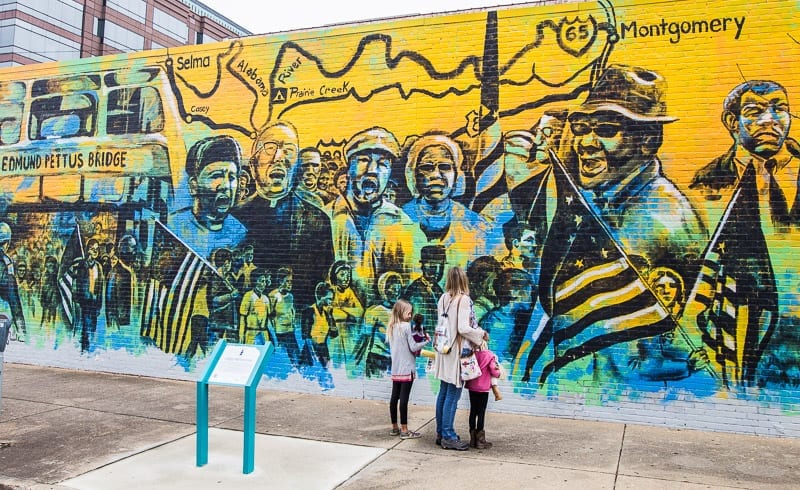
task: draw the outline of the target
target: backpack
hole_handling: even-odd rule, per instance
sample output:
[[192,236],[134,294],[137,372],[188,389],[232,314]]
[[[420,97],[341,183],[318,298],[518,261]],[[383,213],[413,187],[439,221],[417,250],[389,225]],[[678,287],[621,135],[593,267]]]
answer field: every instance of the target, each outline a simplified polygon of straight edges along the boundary
[[[452,304],[452,297],[450,303],[443,311],[439,311],[437,325],[434,332],[434,350],[441,354],[448,354],[453,346],[455,339],[451,338],[448,313]],[[460,304],[461,297],[458,302]]]

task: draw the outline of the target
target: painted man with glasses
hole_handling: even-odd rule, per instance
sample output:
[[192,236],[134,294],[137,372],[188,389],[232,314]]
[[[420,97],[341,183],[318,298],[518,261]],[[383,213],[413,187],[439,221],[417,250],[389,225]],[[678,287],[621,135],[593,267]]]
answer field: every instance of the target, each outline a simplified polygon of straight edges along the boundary
[[666,82],[658,73],[645,69],[613,64],[601,76],[583,104],[568,117],[572,134],[571,154],[566,164],[577,178],[576,182],[590,206],[614,233],[619,244],[628,255],[645,257],[650,267],[667,267],[676,271],[690,284],[694,279],[694,269],[707,241],[706,229],[684,194],[663,174],[661,162],[657,155],[663,140],[663,125],[677,120],[666,112],[665,96]]
[[[727,249],[730,258],[735,250],[746,249],[746,258],[755,264],[746,271],[737,271],[737,291],[744,299],[735,311],[742,317],[745,306],[749,318],[758,320],[747,332],[747,340],[738,344],[734,361],[723,362],[721,366],[726,374],[734,379],[737,372],[754,373],[753,367],[758,361],[756,380],[759,385],[772,388],[798,385],[800,379],[796,367],[800,362],[796,351],[785,348],[796,339],[800,316],[797,306],[800,302],[797,279],[800,269],[795,246],[800,222],[800,193],[798,187],[800,144],[789,135],[792,117],[787,89],[777,82],[766,80],[748,80],[734,87],[723,100],[721,120],[734,142],[726,152],[697,171],[690,187],[702,193],[706,210],[713,223],[720,221],[729,205],[736,209],[757,209],[759,220],[758,225],[744,224],[745,234],[750,238],[735,249]],[[738,188],[741,192],[738,199],[748,195],[751,200],[739,208],[732,199]],[[763,232],[767,250],[758,250],[757,227]],[[741,180],[750,164],[755,170],[754,180]],[[718,344],[717,349],[726,358],[722,346]],[[732,223],[729,213],[726,223]],[[748,381],[746,374],[742,378]]]
[[[764,202],[760,205],[769,219],[761,219],[766,224],[774,224],[779,231],[789,225],[800,225],[800,196],[797,192],[798,168],[797,160],[800,155],[800,144],[789,136],[791,117],[787,90],[777,82],[762,80],[751,80],[739,84],[730,91],[723,103],[721,120],[733,139],[733,144],[726,153],[716,158],[695,173],[690,189],[699,189],[709,203],[717,202],[724,206],[747,166],[752,162],[756,169],[757,185]],[[779,190],[773,191],[771,198],[769,189],[771,184]]]
[[[630,266],[636,269],[640,277],[647,277],[648,271],[658,268],[674,273],[686,283],[692,284],[696,277],[700,257],[708,239],[705,227],[683,193],[664,175],[658,154],[663,138],[663,125],[677,120],[667,114],[665,100],[666,81],[657,73],[646,69],[612,64],[600,77],[582,105],[568,117],[571,136],[570,150],[565,165],[592,214],[605,224],[609,235],[625,253]],[[579,380],[629,382],[649,380],[635,361],[640,357],[639,345],[659,342],[658,335],[635,340],[647,330],[625,330],[635,316],[627,313],[636,303],[624,304],[617,318],[611,312],[608,319],[593,321],[591,315],[573,323],[573,310],[548,325],[558,358],[550,365],[563,370],[561,376]],[[569,290],[570,281],[586,281],[588,277],[580,259],[575,263],[555,265],[564,272],[560,277],[549,273],[551,279],[564,278],[561,284],[541,285],[552,298]],[[592,299],[595,311],[614,304],[614,299],[631,294],[632,288],[618,288],[599,281],[580,294],[597,294]],[[597,250],[592,243],[607,241],[595,227],[589,226],[586,234],[575,240],[571,253],[613,258],[614,251]],[[679,357],[685,366],[690,366],[697,346],[682,343]],[[530,367],[541,350],[534,345],[523,380],[527,378]],[[579,234],[582,211],[575,211]],[[534,340],[541,346],[547,341],[545,336]],[[554,260],[545,249],[542,260]],[[548,239],[545,247],[562,245]],[[664,382],[660,378],[652,388],[659,389]],[[552,272],[552,261],[541,266]],[[611,328],[619,336],[610,337]],[[687,368],[680,377],[691,374]],[[644,314],[649,310],[641,309],[636,314]],[[592,355],[578,355],[588,351]]]
[[281,121],[268,124],[260,131],[254,144],[249,164],[249,171],[255,183],[255,195],[235,210],[234,214],[247,228],[247,241],[254,244],[254,262],[257,267],[276,272],[281,267],[289,267],[293,270],[295,304],[301,308],[314,303],[314,289],[317,283],[325,280],[326,267],[333,262],[333,250],[330,220],[322,210],[302,199],[292,188],[295,174],[298,170],[298,155],[299,145],[297,131],[290,123]]

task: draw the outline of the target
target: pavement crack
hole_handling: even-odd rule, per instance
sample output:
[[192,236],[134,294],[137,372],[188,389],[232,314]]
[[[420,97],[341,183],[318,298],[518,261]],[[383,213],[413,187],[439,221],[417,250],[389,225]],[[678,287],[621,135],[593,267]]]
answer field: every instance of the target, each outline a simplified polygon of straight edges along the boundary
[[613,488],[616,488],[617,480],[619,476],[620,465],[624,447],[625,435],[627,427],[627,424],[623,424],[622,435],[621,437],[619,453],[614,475],[614,481]]

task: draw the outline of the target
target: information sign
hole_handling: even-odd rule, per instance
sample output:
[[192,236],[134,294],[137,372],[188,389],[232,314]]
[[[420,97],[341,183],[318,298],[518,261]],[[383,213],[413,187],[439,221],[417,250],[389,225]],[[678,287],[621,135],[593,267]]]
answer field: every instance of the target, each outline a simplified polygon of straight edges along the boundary
[[255,418],[256,389],[261,378],[264,365],[274,350],[273,345],[269,342],[265,345],[229,344],[223,338],[216,345],[202,374],[197,382],[197,427],[196,456],[197,466],[202,466],[208,463],[208,384],[235,386],[243,387],[245,391],[243,473],[250,474],[254,468]]

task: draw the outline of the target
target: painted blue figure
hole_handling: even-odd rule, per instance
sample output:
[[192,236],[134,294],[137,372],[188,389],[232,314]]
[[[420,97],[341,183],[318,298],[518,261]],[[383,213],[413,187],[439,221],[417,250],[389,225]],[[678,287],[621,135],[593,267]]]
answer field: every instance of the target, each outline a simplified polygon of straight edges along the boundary
[[397,272],[389,271],[379,277],[377,285],[379,294],[382,302],[370,306],[365,310],[361,337],[356,346],[354,352],[355,365],[359,365],[363,360],[365,364],[364,372],[367,377],[380,376],[387,372],[391,364],[390,351],[386,331],[393,306],[400,297],[403,289],[402,278]]
[[264,345],[270,337],[268,326],[269,317],[271,312],[270,301],[267,295],[267,288],[271,283],[271,278],[268,272],[262,269],[256,269],[251,272],[254,284],[251,290],[244,293],[239,308],[240,321],[239,342],[248,344]]
[[415,246],[425,241],[406,212],[384,199],[393,164],[399,158],[400,148],[395,136],[384,128],[374,127],[355,134],[345,145],[345,153],[348,164],[346,194],[339,197],[333,203],[331,214],[336,259],[345,261],[352,265],[352,281],[354,289],[364,304],[374,303],[376,295],[375,283],[382,273],[392,270],[400,273],[405,283],[409,281],[414,268]]
[[[614,316],[573,319],[570,310],[555,310],[554,305],[574,290],[569,288],[572,280],[585,273],[582,258],[573,263],[565,263],[565,257],[588,255],[599,261],[620,249],[626,254],[621,260],[627,270],[634,269],[638,275],[656,267],[670,268],[685,281],[697,277],[700,260],[707,238],[706,228],[684,194],[663,174],[658,153],[663,141],[663,126],[677,119],[667,114],[665,99],[666,81],[658,73],[642,68],[613,64],[602,74],[582,105],[569,116],[572,138],[565,170],[571,173],[582,199],[577,199],[564,183],[556,218],[578,230],[572,238],[559,241],[553,233],[549,233],[543,253],[539,296],[544,298],[541,302],[552,320],[536,336],[525,373],[544,351],[543,344],[553,342],[557,359],[543,372],[542,381],[557,370],[565,370],[558,376],[581,380],[626,382],[633,374],[630,361],[639,355],[637,339],[660,334],[663,330],[662,323],[649,320],[635,328],[619,327],[625,320]],[[590,289],[579,289],[578,298],[590,293]],[[613,340],[603,337],[621,329]],[[591,310],[597,312],[610,298]],[[610,244],[597,250],[599,241]],[[572,210],[580,208],[585,210],[574,216]]]
[[518,352],[529,321],[532,305],[531,301],[533,285],[529,275],[526,271],[512,268],[500,270],[494,283],[494,287],[498,300],[498,306],[487,313],[480,323],[481,327],[491,334],[489,349],[495,353],[501,361],[512,363]]
[[[769,210],[770,221],[779,226],[800,225],[800,193],[796,193],[798,165],[800,161],[800,144],[789,136],[792,116],[790,112],[787,90],[777,82],[762,80],[749,80],[738,85],[730,91],[723,104],[722,121],[734,141],[728,151],[698,170],[689,188],[700,190],[708,201],[721,201],[725,203],[736,186],[748,164],[752,163],[756,166],[759,189],[771,189],[765,194],[764,210]],[[771,185],[773,180],[778,185]]]
[[81,352],[88,351],[96,333],[97,321],[103,302],[104,280],[104,273],[98,259],[100,248],[99,241],[91,237],[86,243],[86,256],[75,263],[72,267],[73,284],[72,289],[73,300],[77,307],[78,311],[74,318],[79,318],[81,335]]
[[508,188],[508,201],[518,222],[533,230],[538,238],[539,254],[550,224],[555,200],[550,151],[558,153],[568,113],[562,109],[546,110],[529,131],[511,131],[503,134],[504,152],[504,165],[506,181]]
[[[631,365],[645,381],[674,381],[686,378],[708,365],[708,357],[704,350],[689,350],[685,342],[676,341],[677,332],[673,329],[661,335],[640,339],[637,345],[639,355],[631,359]],[[676,319],[680,317],[685,291],[683,280],[675,272],[668,268],[654,268],[648,275],[648,281],[661,302]]]
[[176,235],[197,254],[206,259],[210,258],[211,252],[216,248],[224,247],[233,250],[244,240],[247,230],[237,219],[230,215],[238,193],[238,179],[241,163],[241,151],[238,143],[230,136],[214,136],[199,141],[192,146],[187,154],[186,169],[188,176],[189,192],[193,200],[192,207],[178,211],[169,216],[169,226]]
[[275,275],[277,287],[268,293],[268,297],[270,304],[270,314],[274,328],[276,340],[279,346],[285,349],[292,365],[298,366],[300,351],[295,332],[296,328],[296,312],[292,290],[293,286],[293,274],[291,268],[283,267],[277,270]]
[[663,126],[678,119],[666,114],[666,81],[657,73],[646,69],[613,64],[606,70],[579,109],[568,117],[573,136],[567,169],[575,168],[579,187],[591,206],[616,234],[620,245],[630,255],[643,256],[652,267],[666,266],[675,270],[684,278],[694,278],[700,256],[708,238],[706,228],[684,194],[663,174],[660,160],[657,155],[663,141]]
[[447,265],[465,267],[471,258],[489,253],[494,253],[499,236],[495,238],[489,223],[481,216],[454,199],[464,194],[465,181],[462,169],[463,156],[459,145],[447,135],[433,132],[425,134],[412,142],[408,149],[407,165],[405,171],[406,183],[413,198],[401,208],[417,224],[428,245],[440,245],[448,250]]
[[4,222],[0,222],[0,299],[5,303],[3,306],[10,314],[13,337],[21,341],[25,341],[26,331],[26,326],[17,281],[15,276],[14,263],[7,253],[10,243],[12,235],[10,226]]
[[107,282],[105,294],[105,308],[108,327],[118,327],[130,324],[136,280],[136,274],[133,267],[138,247],[135,238],[131,235],[126,235],[121,238],[116,250],[112,247],[109,254],[109,259],[107,273]]
[[471,261],[466,271],[469,281],[471,294],[475,297],[473,305],[473,309],[477,320],[480,323],[486,314],[496,306],[497,299],[494,286],[495,281],[502,268],[500,264],[494,257],[488,256],[480,256]]
[[439,282],[443,278],[446,261],[446,249],[440,245],[428,245],[423,247],[420,252],[420,260],[422,275],[410,284],[403,293],[402,298],[408,301],[414,306],[414,310],[430,320],[438,318],[437,311],[438,301],[444,291]]
[[52,255],[47,255],[45,258],[44,269],[42,275],[40,294],[40,300],[42,308],[42,315],[40,324],[40,328],[54,328],[57,317],[58,308],[60,301],[60,296],[58,290],[58,270],[59,266],[58,259]]
[[310,342],[318,362],[324,368],[328,367],[330,360],[330,352],[328,346],[328,340],[337,338],[338,333],[331,309],[334,293],[332,286],[326,282],[319,282],[315,289],[316,300],[314,304],[307,307],[303,310],[301,322],[301,332],[305,346]]
[[352,287],[352,268],[346,261],[338,260],[331,265],[328,282],[332,285],[334,293],[331,312],[336,323],[338,334],[336,342],[329,345],[334,367],[344,363],[351,371],[354,367],[354,358],[353,354],[358,337],[358,328],[361,323],[364,311],[363,305]]
[[220,248],[213,251],[212,256],[212,261],[220,275],[211,274],[207,291],[207,302],[209,310],[208,325],[209,340],[212,345],[218,338],[226,338],[231,342],[239,342],[238,301],[242,295],[232,285],[232,276],[230,270],[232,262],[232,252],[225,248]]

